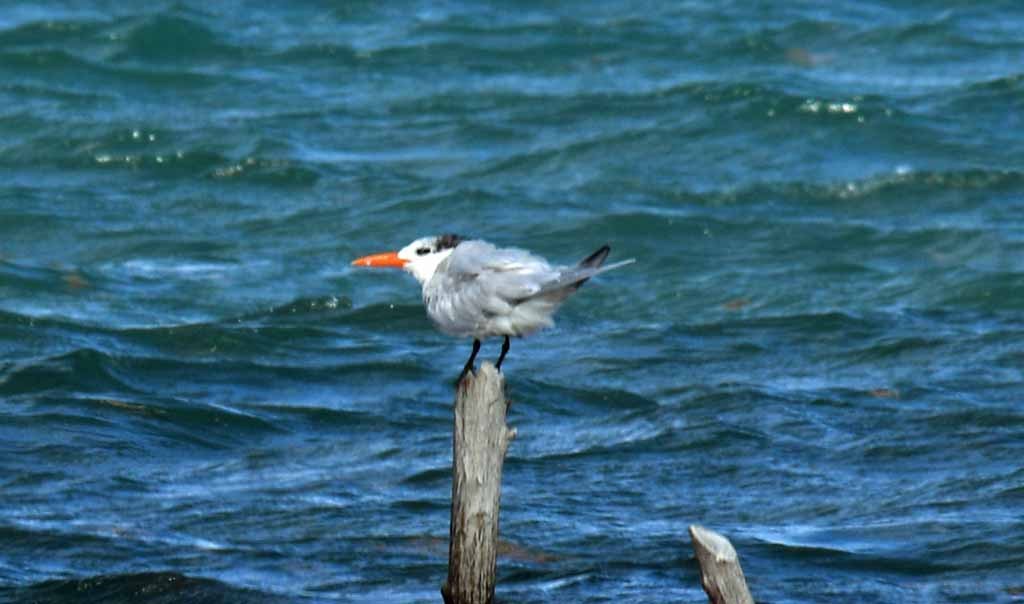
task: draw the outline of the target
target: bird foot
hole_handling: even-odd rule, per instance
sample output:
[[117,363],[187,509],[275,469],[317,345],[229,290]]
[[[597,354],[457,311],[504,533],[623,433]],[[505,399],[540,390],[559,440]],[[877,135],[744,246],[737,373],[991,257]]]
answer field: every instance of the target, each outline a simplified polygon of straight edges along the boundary
[[475,376],[475,371],[468,369],[463,370],[455,381],[454,380],[453,386],[457,389],[462,387],[465,381],[467,375],[471,374]]
[[456,388],[459,388],[468,372],[473,372],[475,376],[474,366],[474,362],[481,345],[480,339],[474,339],[472,351],[459,376],[455,383]]

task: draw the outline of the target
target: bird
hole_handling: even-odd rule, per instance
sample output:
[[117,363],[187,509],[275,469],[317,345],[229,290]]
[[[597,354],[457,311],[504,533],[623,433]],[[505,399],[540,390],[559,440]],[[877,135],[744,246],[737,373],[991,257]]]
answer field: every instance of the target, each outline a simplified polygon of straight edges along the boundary
[[380,268],[400,268],[412,275],[422,285],[422,296],[428,317],[439,330],[451,336],[473,338],[472,351],[455,384],[460,383],[472,368],[483,339],[503,335],[504,339],[495,368],[499,370],[509,350],[511,337],[522,337],[554,325],[553,315],[564,300],[595,275],[633,263],[634,258],[602,266],[610,251],[610,245],[604,245],[574,266],[553,266],[545,259],[526,250],[517,248],[500,248],[484,240],[463,238],[455,233],[418,238],[399,250],[363,256],[351,262],[353,266]]

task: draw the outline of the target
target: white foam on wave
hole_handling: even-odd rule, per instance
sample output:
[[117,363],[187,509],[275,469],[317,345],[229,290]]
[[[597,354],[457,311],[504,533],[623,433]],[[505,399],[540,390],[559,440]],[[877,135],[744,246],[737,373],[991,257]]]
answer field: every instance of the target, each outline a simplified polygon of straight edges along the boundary
[[593,450],[601,450],[624,446],[653,439],[668,431],[684,430],[686,424],[685,419],[678,417],[666,422],[648,418],[637,418],[624,423],[617,423],[606,419],[589,422],[589,425],[579,425],[569,432],[558,426],[552,428],[550,434],[538,434],[536,438],[523,438],[517,447],[516,456],[528,459],[538,459],[550,456],[581,454]]
[[30,532],[45,532],[66,535],[86,535],[102,539],[134,541],[150,544],[157,544],[199,549],[206,551],[218,551],[228,549],[229,545],[181,533],[153,533],[133,524],[112,519],[92,518],[83,518],[68,520],[54,520],[25,517],[17,517],[8,519],[17,527]]
[[163,277],[172,275],[188,277],[206,277],[219,276],[233,269],[234,265],[224,263],[202,262],[182,262],[170,260],[132,259],[113,266],[109,266],[112,272],[139,277]]

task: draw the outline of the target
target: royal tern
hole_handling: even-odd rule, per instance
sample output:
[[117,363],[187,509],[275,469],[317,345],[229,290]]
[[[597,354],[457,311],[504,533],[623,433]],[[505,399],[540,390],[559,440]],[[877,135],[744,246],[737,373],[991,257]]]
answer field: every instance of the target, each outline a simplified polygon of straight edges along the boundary
[[494,336],[505,336],[495,368],[499,369],[510,347],[510,336],[524,336],[554,324],[552,316],[563,301],[590,278],[600,273],[632,263],[635,258],[602,266],[611,249],[606,244],[574,266],[553,266],[544,259],[525,250],[513,248],[499,248],[483,240],[467,240],[454,234],[419,238],[397,252],[386,252],[361,257],[351,263],[355,266],[402,268],[419,281],[428,317],[443,332],[453,336],[474,338],[472,351],[456,383],[471,370],[483,339]]

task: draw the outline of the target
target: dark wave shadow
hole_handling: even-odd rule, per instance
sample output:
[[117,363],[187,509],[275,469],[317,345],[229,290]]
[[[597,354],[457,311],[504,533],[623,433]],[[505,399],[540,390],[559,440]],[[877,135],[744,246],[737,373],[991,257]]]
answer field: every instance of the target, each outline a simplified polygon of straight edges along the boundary
[[289,601],[283,597],[232,586],[212,579],[191,577],[175,572],[148,572],[133,574],[102,575],[84,578],[46,581],[10,590],[10,602],[41,604],[114,604],[118,602],[156,604],[207,604],[248,603],[269,604]]

